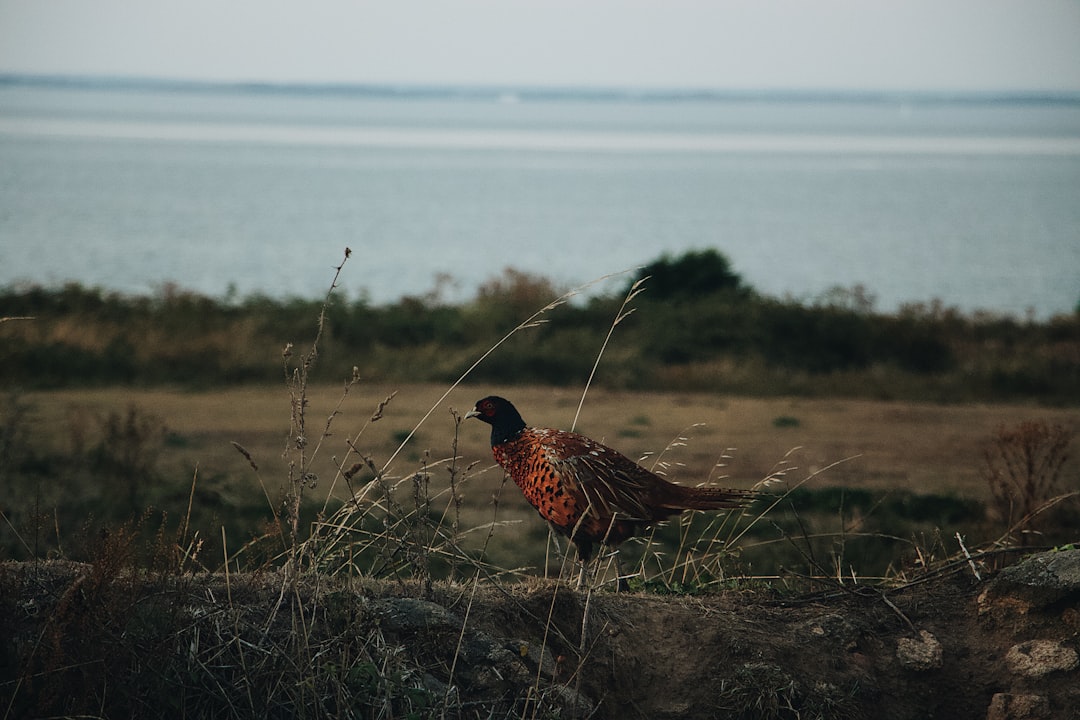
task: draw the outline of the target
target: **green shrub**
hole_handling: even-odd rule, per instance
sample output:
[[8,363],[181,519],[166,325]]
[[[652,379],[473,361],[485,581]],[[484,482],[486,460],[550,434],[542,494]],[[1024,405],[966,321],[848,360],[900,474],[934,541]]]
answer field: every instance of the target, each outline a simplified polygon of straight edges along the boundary
[[[813,304],[760,296],[747,287],[722,254],[710,249],[660,258],[637,274],[649,278],[607,350],[595,383],[615,387],[663,387],[745,393],[828,394],[939,401],[1022,399],[1061,404],[1080,402],[1080,313],[1039,323],[987,315],[965,316],[936,302],[908,306],[895,314],[875,314],[867,291],[835,289]],[[284,342],[305,337],[323,309],[322,301],[261,295],[217,300],[165,285],[154,297],[132,297],[69,284],[56,289],[36,287],[0,290],[0,316],[34,319],[0,323],[0,382],[32,388],[141,384],[209,386],[241,382],[275,382],[281,379],[280,354]],[[351,302],[334,296],[327,306],[316,381],[337,382],[357,367],[365,377],[415,382],[451,380],[499,338],[560,293],[552,281],[511,269],[481,285],[472,301],[448,305],[437,291],[376,306],[361,297]],[[521,333],[474,372],[474,379],[502,383],[575,383],[588,376],[594,353],[622,302],[623,295],[599,295],[566,303],[545,313],[544,322]],[[736,374],[705,371],[709,368],[737,368]]]

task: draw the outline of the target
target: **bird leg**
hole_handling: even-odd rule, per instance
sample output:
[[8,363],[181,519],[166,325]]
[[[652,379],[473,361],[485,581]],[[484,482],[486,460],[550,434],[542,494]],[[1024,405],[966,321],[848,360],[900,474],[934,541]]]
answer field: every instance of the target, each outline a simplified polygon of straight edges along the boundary
[[570,541],[576,547],[578,561],[582,564],[576,585],[576,589],[580,591],[585,587],[586,571],[591,559],[593,547],[593,543],[592,539],[585,536],[579,536],[578,532],[589,513],[592,508],[591,501],[590,501],[569,534]]
[[[548,576],[548,571],[550,560],[551,545],[554,545],[556,556],[561,559],[561,566],[564,567],[567,555],[563,551],[559,541],[555,526],[549,524],[548,539],[548,544],[545,551],[545,566],[544,574],[545,580]],[[560,570],[560,580],[561,578],[561,568]]]
[[571,538],[576,551],[576,562],[580,566],[575,588],[580,591],[586,588],[586,583],[588,580],[590,588],[592,579],[595,575],[595,571],[591,572],[589,570],[595,559],[598,563],[598,559],[593,557],[593,544],[588,540],[583,538],[575,540]]
[[[619,549],[612,545],[612,555],[615,567],[616,575],[616,591],[624,591],[629,589],[628,585],[622,574]],[[602,546],[606,546],[612,531],[618,518],[618,512],[614,512],[604,536],[601,542]]]
[[618,549],[615,549],[613,558],[616,572],[616,591],[619,592],[629,591],[628,576],[624,576],[621,567],[621,555]]
[[[586,577],[588,568],[591,564],[589,560],[583,560],[579,558],[579,562],[580,568],[576,585],[576,590],[580,591],[587,588],[587,583]],[[591,579],[590,577],[588,584],[591,585]]]

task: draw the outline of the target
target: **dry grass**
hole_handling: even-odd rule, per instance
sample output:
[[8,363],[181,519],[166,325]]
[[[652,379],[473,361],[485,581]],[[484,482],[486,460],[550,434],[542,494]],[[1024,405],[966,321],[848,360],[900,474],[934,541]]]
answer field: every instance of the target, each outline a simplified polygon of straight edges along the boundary
[[[616,392],[595,388],[589,392],[578,428],[650,466],[675,438],[686,437],[664,454],[667,477],[684,484],[715,483],[748,489],[786,462],[792,482],[825,469],[806,488],[838,487],[867,490],[880,498],[906,493],[952,496],[988,503],[992,500],[980,461],[987,442],[997,430],[1035,416],[1057,424],[1080,426],[1076,412],[1015,405],[954,406],[851,400],[719,398],[701,394]],[[485,426],[467,421],[458,428],[449,408],[463,412],[491,391],[512,398],[531,424],[570,427],[580,398],[580,391],[535,387],[463,386],[454,390],[398,454],[390,474],[399,488],[397,501],[413,511],[412,474],[421,471],[430,505],[421,511],[434,519],[428,527],[402,525],[392,531],[404,537],[420,537],[434,529],[454,534],[473,553],[483,546],[485,561],[507,570],[529,565],[535,572],[559,575],[575,571],[548,546],[548,529],[492,460]],[[130,402],[162,419],[169,431],[157,468],[172,496],[188,499],[194,468],[198,468],[197,498],[215,493],[229,502],[257,507],[264,493],[275,503],[288,495],[289,391],[282,386],[197,393],[123,390],[61,391],[28,395],[34,432],[61,445],[68,442],[65,425],[77,408],[124,413]],[[389,386],[360,380],[341,405],[343,386],[311,385],[307,390],[311,432],[320,433],[330,412],[339,412],[310,469],[321,481],[305,493],[311,514],[328,503],[335,507],[349,498],[349,487],[334,476],[355,462],[347,443],[363,428],[356,447],[380,465],[397,451],[405,437],[447,389],[436,385]],[[803,549],[810,541],[798,536],[804,532],[822,546],[839,543],[836,558],[820,558],[821,570],[804,565],[808,573],[835,572],[846,552],[860,574],[876,574],[854,548],[864,527],[859,517],[840,505],[830,513],[802,517],[803,527],[784,526]],[[953,535],[959,529],[976,545],[979,533],[965,527],[941,527],[942,536],[919,537],[916,551],[904,550],[913,539],[907,528],[877,525],[870,526],[900,537],[893,550],[940,558],[958,551]],[[472,465],[456,496],[451,496],[446,463],[458,431],[459,470]],[[683,553],[649,564],[650,571],[671,579],[681,579],[690,559]],[[709,517],[700,517],[693,536],[667,534],[668,541],[693,544],[703,533],[716,534]],[[625,547],[624,571],[638,567],[649,548]],[[233,539],[241,539],[243,524],[230,518],[227,504],[219,520]],[[231,444],[234,440],[248,450],[260,468],[257,476]],[[377,423],[368,423],[379,402],[396,392]],[[791,541],[781,540],[754,551],[793,550]],[[1066,477],[1077,477],[1075,440]],[[752,573],[772,574],[775,569],[755,564]],[[756,535],[775,534],[768,519]],[[489,540],[488,528],[493,521],[501,523]],[[723,527],[717,537],[727,539],[730,527]],[[211,568],[221,560],[203,556]],[[175,518],[181,507],[168,507]],[[262,515],[271,516],[262,500]]]
[[[732,456],[721,471],[735,481],[749,484],[761,479],[793,448],[792,462],[808,472],[845,458],[856,458],[829,471],[828,483],[877,490],[899,489],[990,499],[979,463],[986,443],[1000,429],[1036,416],[1054,424],[1080,425],[1080,412],[1021,405],[974,405],[956,406],[859,400],[720,398],[703,394],[618,392],[594,388],[587,399],[578,429],[636,459],[659,452],[693,425],[687,442],[672,459],[680,464],[668,473],[674,481],[690,483],[717,476],[714,467],[726,450]],[[239,474],[247,465],[229,444],[236,440],[265,464],[280,459],[289,436],[288,391],[281,386],[192,392],[122,388],[27,393],[23,399],[32,406],[34,433],[58,445],[65,443],[67,417],[78,409],[122,413],[132,404],[163,419],[172,439],[163,452],[161,465],[190,468],[198,464],[203,474]],[[362,381],[333,423],[340,434],[329,439],[325,459],[345,453],[347,432],[364,424],[379,401],[396,392],[381,421],[365,430],[364,448],[375,457],[388,457],[415,422],[446,390],[438,385],[393,385]],[[575,389],[539,387],[502,387],[461,385],[445,400],[446,414],[436,414],[409,443],[405,459],[417,460],[425,450],[435,457],[448,457],[455,429],[449,408],[465,412],[478,398],[494,392],[511,398],[531,425],[570,427],[581,393]],[[467,461],[491,462],[486,433],[478,423],[462,427],[459,453]],[[318,385],[307,389],[313,412],[329,412],[341,397],[341,385]],[[500,473],[492,472],[484,490],[495,489]],[[798,424],[786,427],[777,418],[793,418]]]

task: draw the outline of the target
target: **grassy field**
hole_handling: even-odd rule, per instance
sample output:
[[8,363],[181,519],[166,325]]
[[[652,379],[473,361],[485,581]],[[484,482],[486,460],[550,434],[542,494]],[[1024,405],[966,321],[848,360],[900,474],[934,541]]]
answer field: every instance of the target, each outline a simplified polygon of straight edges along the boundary
[[[654,456],[680,437],[686,439],[664,457],[677,465],[666,470],[672,480],[691,485],[725,476],[734,485],[747,486],[759,481],[784,462],[796,476],[829,467],[816,482],[879,491],[901,490],[985,499],[988,491],[982,477],[983,451],[996,429],[1030,419],[1080,426],[1080,411],[1029,405],[948,405],[837,399],[790,399],[719,397],[702,394],[622,392],[594,389],[587,395],[576,430],[603,441],[648,466]],[[281,461],[289,434],[290,398],[284,387],[246,388],[204,392],[122,389],[101,389],[28,393],[35,432],[57,448],[70,441],[76,425],[94,415],[125,411],[130,405],[160,418],[168,432],[159,463],[173,471],[198,469],[207,476],[242,475],[248,463],[230,444],[238,441],[268,470]],[[531,425],[570,428],[582,393],[565,388],[461,386],[440,403],[445,387],[434,385],[392,386],[355,386],[345,398],[340,387],[317,387],[310,390],[310,413],[321,422],[338,411],[320,453],[325,464],[320,474],[334,476],[333,456],[344,457],[347,439],[361,431],[380,402],[394,394],[381,419],[365,428],[357,446],[377,460],[388,458],[429,410],[435,409],[410,441],[397,463],[405,473],[426,454],[434,461],[450,457],[455,432],[451,409],[463,414],[484,394],[502,394],[513,401]],[[466,422],[460,431],[459,454],[467,462],[491,463],[485,426]]]
[[[860,532],[899,538],[936,534],[947,538],[956,532],[993,534],[969,508],[955,526],[944,527],[956,509],[911,509],[912,498],[929,497],[946,502],[987,503],[990,499],[983,454],[997,430],[1034,419],[1075,428],[1080,425],[1077,411],[1022,405],[941,405],[861,400],[716,397],[706,394],[623,392],[595,388],[587,396],[576,428],[684,484],[712,483],[747,489],[779,471],[789,487],[809,478],[798,518],[775,513],[757,528],[757,543],[770,544],[777,533],[825,534],[825,553],[838,534]],[[444,385],[377,386],[358,384],[345,393],[342,386],[308,388],[308,453],[316,480],[303,492],[309,516],[341,506],[351,494],[338,469],[356,464],[360,452],[408,497],[410,480],[422,473],[432,516],[452,516],[462,534],[500,522],[487,547],[487,557],[504,568],[543,564],[547,528],[491,459],[486,426],[474,421],[454,422],[480,397],[494,392],[512,399],[530,424],[570,428],[581,393],[562,388],[461,386],[443,400]],[[290,396],[284,385],[199,392],[119,389],[36,392],[21,397],[33,437],[57,457],[80,457],[109,423],[134,416],[159,429],[130,454],[148,453],[153,485],[136,487],[129,513],[148,505],[175,518],[183,516],[193,486],[194,517],[206,536],[220,536],[223,527],[237,546],[250,538],[289,492]],[[9,502],[45,508],[83,496],[90,515],[127,501],[123,485],[77,484],[81,468],[75,467],[68,476],[9,495]],[[867,555],[867,566],[880,573],[903,550],[878,548]],[[460,505],[455,506],[448,490],[454,443]],[[1073,459],[1062,474],[1070,489],[1080,489],[1080,474]],[[240,444],[259,468],[256,472],[232,443]],[[381,402],[392,395],[379,420],[370,421]],[[891,516],[888,503],[897,504],[903,517]],[[372,478],[359,474],[352,488]],[[1075,438],[1069,456],[1077,458]]]

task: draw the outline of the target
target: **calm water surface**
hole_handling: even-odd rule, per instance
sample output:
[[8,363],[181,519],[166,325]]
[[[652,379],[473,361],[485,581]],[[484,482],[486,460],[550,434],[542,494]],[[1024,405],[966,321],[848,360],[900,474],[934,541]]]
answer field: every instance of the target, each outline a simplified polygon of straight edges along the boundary
[[129,292],[155,292],[167,282],[220,297],[226,293],[321,296],[346,245],[355,250],[341,281],[347,295],[385,302],[430,291],[440,273],[451,276],[447,300],[469,298],[480,283],[509,267],[544,275],[567,287],[643,264],[663,254],[713,246],[727,254],[746,281],[763,293],[810,299],[836,286],[865,285],[881,310],[934,299],[964,309],[1044,317],[1074,310],[1080,298],[1080,102],[953,102],[919,99],[687,99],[498,95],[275,92],[223,89],[40,86],[0,82],[0,284],[76,282]]

